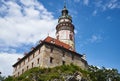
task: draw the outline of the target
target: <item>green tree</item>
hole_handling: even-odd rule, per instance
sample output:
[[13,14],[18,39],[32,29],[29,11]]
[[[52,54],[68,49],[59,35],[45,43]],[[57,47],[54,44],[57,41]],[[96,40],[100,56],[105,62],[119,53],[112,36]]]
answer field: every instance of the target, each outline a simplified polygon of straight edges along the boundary
[[90,66],[89,68],[90,74],[89,75],[92,81],[110,81],[108,80],[115,81],[120,81],[120,74],[119,74],[117,69],[108,69],[104,67],[100,68],[99,68],[95,66]]
[[0,81],[2,81],[6,78],[0,75]]

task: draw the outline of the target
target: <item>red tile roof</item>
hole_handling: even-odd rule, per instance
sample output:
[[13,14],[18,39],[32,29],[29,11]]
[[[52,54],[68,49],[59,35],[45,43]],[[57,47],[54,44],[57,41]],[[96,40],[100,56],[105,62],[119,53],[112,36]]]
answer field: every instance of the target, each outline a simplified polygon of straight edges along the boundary
[[48,36],[46,39],[43,40],[46,42],[51,43],[56,45],[59,46],[63,47],[72,51],[74,51],[71,46],[58,40],[58,39],[53,38]]

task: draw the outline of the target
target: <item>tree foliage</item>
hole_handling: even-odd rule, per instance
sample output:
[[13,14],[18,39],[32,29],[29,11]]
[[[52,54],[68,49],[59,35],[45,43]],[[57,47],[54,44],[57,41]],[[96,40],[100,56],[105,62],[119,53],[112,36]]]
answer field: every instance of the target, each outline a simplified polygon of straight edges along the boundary
[[0,75],[0,81],[2,81],[6,78]]
[[110,69],[104,68],[106,67],[99,68],[95,66],[89,66],[90,75],[89,73],[89,75],[92,81],[120,81],[120,74],[119,74],[117,69]]

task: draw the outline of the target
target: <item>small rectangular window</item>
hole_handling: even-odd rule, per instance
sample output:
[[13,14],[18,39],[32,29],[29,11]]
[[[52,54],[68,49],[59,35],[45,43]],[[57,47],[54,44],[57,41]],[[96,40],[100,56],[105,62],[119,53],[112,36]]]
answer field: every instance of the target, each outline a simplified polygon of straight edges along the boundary
[[74,60],[74,55],[72,53],[72,60]]
[[37,64],[39,64],[39,57],[37,60]]
[[34,64],[35,63],[32,63],[32,69]]
[[24,73],[24,69],[22,69],[22,73]]
[[65,61],[62,61],[62,64],[65,65]]
[[27,66],[27,71],[29,68],[29,66]]
[[53,57],[50,57],[50,63],[53,63]]

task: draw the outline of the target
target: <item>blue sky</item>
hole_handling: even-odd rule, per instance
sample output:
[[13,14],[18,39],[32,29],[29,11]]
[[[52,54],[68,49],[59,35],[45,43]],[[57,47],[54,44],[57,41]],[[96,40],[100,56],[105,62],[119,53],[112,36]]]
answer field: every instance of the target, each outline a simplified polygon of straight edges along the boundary
[[[22,57],[24,53],[29,51],[32,46],[36,46],[38,44],[39,40],[43,39],[48,36],[48,32],[50,36],[55,37],[55,28],[57,24],[57,21],[60,15],[64,5],[64,0],[1,0],[0,3],[0,71],[3,73],[1,74],[6,76],[12,74],[12,66],[16,61],[18,57]],[[120,42],[119,44],[120,38],[120,1],[118,0],[66,0],[67,9],[69,10],[69,14],[72,16],[74,27],[75,25],[75,35],[76,51],[81,54],[86,54],[87,60],[90,65],[95,65],[101,67],[103,66],[109,68],[115,68],[119,70],[120,73],[120,54]]]

